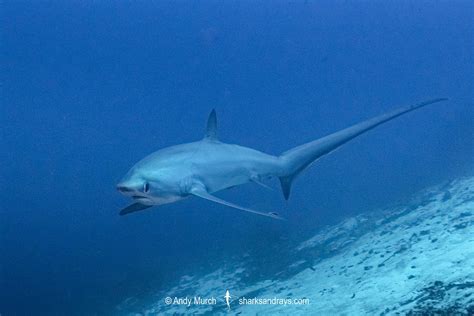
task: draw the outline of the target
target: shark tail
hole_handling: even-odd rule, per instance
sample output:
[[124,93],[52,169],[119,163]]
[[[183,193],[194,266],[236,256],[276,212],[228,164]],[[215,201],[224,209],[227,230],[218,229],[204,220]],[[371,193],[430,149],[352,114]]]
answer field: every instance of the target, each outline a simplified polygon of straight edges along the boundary
[[281,154],[279,158],[283,167],[282,174],[279,178],[285,199],[288,200],[293,180],[304,170],[319,158],[333,151],[342,145],[360,135],[380,125],[404,114],[431,104],[447,100],[447,98],[438,98],[412,105],[399,108],[393,111],[373,118],[354,125],[319,139],[293,148]]

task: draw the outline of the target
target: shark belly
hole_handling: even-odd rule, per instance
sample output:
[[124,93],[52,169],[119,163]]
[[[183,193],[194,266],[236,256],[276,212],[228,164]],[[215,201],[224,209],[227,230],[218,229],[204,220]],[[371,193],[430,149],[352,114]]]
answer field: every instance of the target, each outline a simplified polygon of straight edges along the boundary
[[195,173],[195,177],[204,184],[208,192],[213,193],[228,188],[244,184],[253,181],[258,181],[279,175],[281,168],[281,164],[278,158],[252,149],[240,146],[220,143],[202,152],[201,157],[195,157],[194,165]]

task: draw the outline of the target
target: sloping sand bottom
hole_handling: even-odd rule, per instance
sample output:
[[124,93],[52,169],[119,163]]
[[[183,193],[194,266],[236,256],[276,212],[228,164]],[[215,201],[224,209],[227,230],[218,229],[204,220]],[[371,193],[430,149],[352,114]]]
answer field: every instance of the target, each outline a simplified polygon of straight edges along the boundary
[[[245,259],[206,275],[183,276],[176,286],[156,295],[156,300],[147,306],[139,306],[135,299],[133,306],[124,302],[116,308],[118,314],[129,315],[218,314],[241,315],[358,315],[427,314],[432,313],[468,315],[474,314],[474,177],[457,180],[422,192],[408,205],[346,219],[338,225],[326,228],[298,246],[294,252],[295,262],[285,271],[271,280],[261,280],[252,284],[241,282],[246,269]],[[204,298],[215,297],[218,302],[211,304],[164,304],[166,297],[199,297]],[[223,297],[228,288],[231,296],[229,310]],[[242,298],[249,299],[248,304],[242,304]],[[271,298],[284,299],[280,302]],[[256,297],[260,302],[252,301]]]

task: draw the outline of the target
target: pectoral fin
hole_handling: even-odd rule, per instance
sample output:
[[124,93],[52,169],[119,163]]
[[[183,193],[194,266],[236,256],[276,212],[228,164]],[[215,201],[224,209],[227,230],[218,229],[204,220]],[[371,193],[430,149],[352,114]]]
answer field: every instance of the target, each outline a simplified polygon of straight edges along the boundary
[[135,212],[139,211],[152,207],[151,205],[146,205],[139,203],[134,203],[121,210],[119,214],[123,216],[124,215]]
[[277,213],[271,212],[261,212],[240,206],[226,201],[216,197],[208,193],[205,189],[205,188],[200,187],[196,187],[191,190],[191,194],[199,197],[205,199],[227,206],[244,211],[252,213],[263,216],[270,217],[275,219],[284,220],[284,218],[280,217]]

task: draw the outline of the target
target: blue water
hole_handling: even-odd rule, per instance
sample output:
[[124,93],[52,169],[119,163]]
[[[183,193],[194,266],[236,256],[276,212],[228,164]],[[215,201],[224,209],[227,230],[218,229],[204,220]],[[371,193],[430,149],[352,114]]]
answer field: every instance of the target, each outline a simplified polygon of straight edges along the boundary
[[[263,271],[283,258],[285,245],[292,240],[301,240],[323,225],[334,223],[343,217],[399,201],[425,187],[474,172],[474,127],[473,1],[362,2],[344,1],[199,1],[177,2],[153,1],[24,1],[2,3],[2,69],[0,183],[0,315],[112,315],[124,298],[146,296],[179,278],[186,272],[218,265],[221,259],[251,252]],[[450,102],[434,105],[398,119],[353,141],[318,162],[295,181],[289,202],[284,201],[277,182],[272,183],[275,193],[251,184],[220,193],[220,197],[254,208],[277,210],[289,220],[283,223],[247,214],[194,198],[122,218],[117,214],[129,201],[115,190],[115,185],[134,163],[159,148],[202,138],[209,110],[217,109],[220,140],[236,143],[275,154],[400,106],[436,97],[450,97]]]

